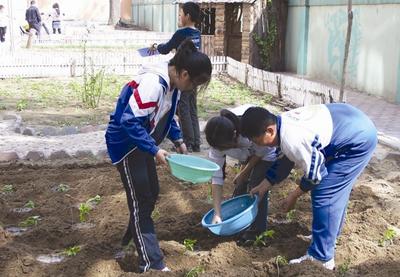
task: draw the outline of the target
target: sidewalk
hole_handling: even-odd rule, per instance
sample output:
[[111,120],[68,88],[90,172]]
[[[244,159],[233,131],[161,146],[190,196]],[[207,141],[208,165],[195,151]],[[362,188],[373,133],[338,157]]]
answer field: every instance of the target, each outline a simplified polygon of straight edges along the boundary
[[351,91],[347,91],[347,103],[351,104],[360,109],[368,115],[372,120],[381,134],[380,135],[379,140],[385,144],[391,144],[391,146],[400,150],[400,104],[393,104],[374,96],[367,95],[362,93]]

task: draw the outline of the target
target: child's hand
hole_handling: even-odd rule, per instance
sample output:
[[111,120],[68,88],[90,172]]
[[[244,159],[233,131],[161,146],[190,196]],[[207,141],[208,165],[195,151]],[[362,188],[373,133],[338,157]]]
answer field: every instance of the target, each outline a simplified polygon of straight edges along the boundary
[[151,45],[148,50],[148,53],[150,56],[155,54],[157,50],[157,44],[155,43]]
[[284,210],[284,213],[288,213],[289,211],[293,210],[297,201],[297,199],[304,193],[298,186],[298,188],[290,193],[283,201],[282,206]]
[[185,143],[181,143],[177,148],[177,152],[181,154],[187,154],[188,152],[187,148]]
[[166,151],[162,149],[159,149],[155,156],[157,162],[161,164],[167,165],[166,157],[169,156],[169,153]]
[[215,214],[214,215],[212,219],[212,224],[218,224],[222,222],[222,220],[220,216]]
[[264,179],[260,184],[252,189],[251,189],[250,193],[252,196],[256,194],[260,195],[259,196],[259,201],[263,198],[266,192],[271,188],[271,184],[269,183],[267,179]]

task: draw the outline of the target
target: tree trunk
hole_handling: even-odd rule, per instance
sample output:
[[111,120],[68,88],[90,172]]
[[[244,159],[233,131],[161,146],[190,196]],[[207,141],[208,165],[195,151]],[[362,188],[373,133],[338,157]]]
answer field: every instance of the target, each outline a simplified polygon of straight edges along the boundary
[[346,70],[350,45],[351,38],[352,24],[353,17],[352,8],[352,0],[348,0],[348,22],[346,38],[344,53],[344,58],[342,71],[341,82],[340,91],[339,102],[344,102],[345,100],[345,95],[344,91],[345,81]]
[[119,22],[121,13],[121,5],[120,1],[122,0],[110,0],[109,3],[109,16],[108,25],[115,25]]

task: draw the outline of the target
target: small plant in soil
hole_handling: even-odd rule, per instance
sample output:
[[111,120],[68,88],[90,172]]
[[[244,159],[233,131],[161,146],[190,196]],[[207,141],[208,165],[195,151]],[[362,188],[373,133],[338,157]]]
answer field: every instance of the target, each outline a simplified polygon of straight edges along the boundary
[[7,184],[9,185],[4,185],[2,191],[4,193],[9,194],[13,192],[14,192],[14,188],[13,185]]
[[19,99],[16,105],[16,110],[18,111],[22,111],[26,109],[28,105],[28,101],[25,99],[21,99],[20,101]]
[[91,203],[97,205],[101,202],[101,196],[97,195],[95,197],[88,199],[86,203]]
[[266,246],[266,244],[265,239],[269,238],[273,239],[275,232],[274,230],[268,230],[257,236],[253,244],[255,246]]
[[343,264],[339,265],[338,268],[338,272],[340,277],[344,277],[348,271],[349,270],[351,261],[350,258],[346,258]]
[[294,209],[290,211],[286,214],[286,219],[288,222],[292,222],[295,217],[296,210]]
[[384,233],[383,237],[379,240],[378,245],[382,247],[389,245],[393,243],[393,239],[395,238],[396,234],[395,230],[391,228],[388,228]]
[[282,267],[288,265],[288,263],[287,259],[283,256],[278,255],[275,259],[276,267],[277,265],[278,277],[280,274],[280,267]]
[[80,222],[85,222],[89,213],[91,209],[89,205],[86,203],[81,203],[79,207],[79,216]]
[[57,192],[66,192],[71,188],[67,185],[63,184],[59,184],[57,188],[56,189]]
[[33,201],[31,200],[30,200],[23,206],[26,208],[31,208],[31,209],[35,208],[35,205]]
[[69,247],[65,249],[63,253],[67,256],[69,257],[76,256],[81,250],[80,246],[71,246],[73,247]]
[[205,271],[204,267],[200,265],[200,266],[193,267],[192,269],[185,274],[185,277],[197,277],[201,274],[205,272]]
[[153,221],[157,221],[160,217],[160,215],[161,217],[160,212],[158,208],[155,208],[152,213],[151,215],[151,219],[152,217]]
[[40,219],[40,216],[30,216],[19,224],[20,227],[24,227],[37,226],[38,223]]
[[193,239],[184,239],[184,243],[183,243],[185,247],[188,251],[194,251],[194,247],[197,242],[197,240],[195,239],[191,240]]

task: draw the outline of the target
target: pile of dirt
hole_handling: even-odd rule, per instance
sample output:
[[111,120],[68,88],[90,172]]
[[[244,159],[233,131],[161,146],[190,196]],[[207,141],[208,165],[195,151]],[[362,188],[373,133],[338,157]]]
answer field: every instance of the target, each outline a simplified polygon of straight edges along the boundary
[[[173,270],[169,273],[151,272],[141,276],[184,276],[190,271],[209,276],[342,276],[343,272],[348,276],[398,276],[400,272],[400,215],[399,211],[400,185],[392,175],[400,171],[400,164],[396,155],[388,155],[384,160],[371,162],[367,170],[360,178],[353,191],[348,209],[347,221],[337,245],[336,260],[337,270],[332,272],[313,262],[290,266],[277,263],[277,257],[282,256],[288,260],[304,254],[309,244],[307,236],[311,234],[311,212],[310,195],[305,195],[298,200],[294,217],[289,220],[282,220],[280,201],[295,187],[294,175],[272,190],[270,197],[269,228],[275,231],[274,238],[266,240],[266,246],[238,246],[236,242],[237,236],[227,237],[216,237],[201,226],[201,218],[212,206],[209,197],[209,185],[189,186],[171,176],[165,167],[159,167],[160,197],[153,215],[161,248],[165,255],[166,264]],[[119,245],[129,218],[125,194],[117,170],[109,164],[95,164],[56,165],[9,165],[0,167],[0,190],[6,185],[12,185],[12,192],[0,194],[0,276],[107,276],[137,276],[137,253],[132,245],[124,249]],[[65,257],[60,263],[46,264],[37,260],[40,255],[61,255],[68,247],[79,246],[80,250],[75,256]],[[80,222],[79,204],[97,195],[101,195],[101,201],[93,207],[84,223]],[[33,216],[40,216],[36,225],[30,226],[18,236],[3,230],[10,227],[21,227],[21,222]],[[227,198],[232,192],[233,169],[229,172],[223,192]],[[380,246],[380,242],[389,228],[397,231],[397,236]],[[194,251],[185,250],[184,239],[197,239]],[[34,202],[34,207],[31,211],[17,212],[16,208],[22,208],[30,200]]]

